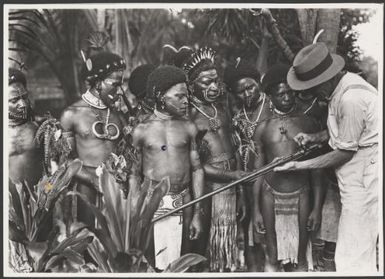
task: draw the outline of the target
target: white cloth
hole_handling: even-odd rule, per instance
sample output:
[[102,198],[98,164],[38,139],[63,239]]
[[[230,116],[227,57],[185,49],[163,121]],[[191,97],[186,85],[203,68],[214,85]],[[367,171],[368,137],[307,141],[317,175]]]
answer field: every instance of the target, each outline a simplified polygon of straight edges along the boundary
[[[181,256],[182,237],[183,229],[183,211],[179,211],[159,221],[154,224],[154,237],[155,263],[156,267],[163,270],[172,262]],[[153,216],[157,217],[163,215],[170,211],[183,205],[183,196],[189,193],[187,189],[178,194],[168,194],[163,197],[158,209]]]
[[335,259],[337,272],[347,272],[357,275],[376,271],[376,243],[378,235],[378,154],[377,146],[378,140],[378,110],[377,106],[378,100],[376,90],[359,76],[348,72],[341,80],[331,96],[332,98],[329,104],[328,119],[327,123],[330,137],[329,144],[333,149],[356,151],[352,159],[336,169],[341,198],[342,208],[338,231],[337,245]]
[[170,216],[158,221],[154,225],[154,233],[155,239],[154,243],[155,251],[155,263],[156,267],[163,270],[173,261],[177,259],[181,256],[182,232],[182,216]]

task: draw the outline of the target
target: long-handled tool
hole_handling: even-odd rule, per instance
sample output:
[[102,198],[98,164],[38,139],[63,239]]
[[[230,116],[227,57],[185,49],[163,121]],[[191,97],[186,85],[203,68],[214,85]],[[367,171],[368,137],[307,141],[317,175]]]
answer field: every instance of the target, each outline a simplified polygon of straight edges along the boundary
[[253,181],[258,177],[266,174],[272,171],[276,167],[278,166],[294,160],[297,160],[320,148],[319,145],[313,145],[305,149],[303,149],[293,154],[279,158],[276,160],[264,166],[258,170],[245,176],[222,187],[218,189],[204,195],[181,206],[170,211],[163,215],[162,215],[155,218],[150,222],[154,223],[179,211],[203,200],[214,195],[231,188],[243,182],[249,182]]

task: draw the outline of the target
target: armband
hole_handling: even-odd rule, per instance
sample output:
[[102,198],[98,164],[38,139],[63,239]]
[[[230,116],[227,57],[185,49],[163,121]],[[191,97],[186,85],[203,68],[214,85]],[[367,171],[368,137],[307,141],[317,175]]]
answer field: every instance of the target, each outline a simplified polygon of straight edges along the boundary
[[68,138],[66,139],[73,138],[74,138],[74,133],[71,131],[64,131],[66,132],[62,132],[63,139],[64,138]]

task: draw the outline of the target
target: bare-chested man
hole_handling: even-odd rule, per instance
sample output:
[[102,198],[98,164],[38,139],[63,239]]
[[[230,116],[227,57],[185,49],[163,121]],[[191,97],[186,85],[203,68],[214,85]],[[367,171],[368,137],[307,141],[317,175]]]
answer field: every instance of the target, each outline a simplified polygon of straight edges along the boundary
[[[95,170],[112,152],[116,152],[117,144],[123,133],[124,120],[121,114],[114,110],[114,104],[118,98],[117,91],[122,83],[123,71],[126,67],[125,62],[121,57],[115,54],[107,52],[100,52],[90,57],[86,62],[86,66],[83,70],[84,76],[91,87],[82,95],[82,99],[69,106],[63,113],[60,121],[63,128],[63,136],[68,138],[72,147],[72,157],[77,157],[83,161],[83,165],[82,170],[78,178],[77,190],[87,196],[90,201],[95,204],[97,200],[97,190],[95,186],[98,182]],[[77,220],[92,226],[94,225],[94,217],[92,213],[80,199],[78,199],[77,208]]]
[[41,149],[35,144],[34,139],[38,127],[36,123],[32,121],[32,112],[29,99],[28,98],[28,92],[26,88],[26,79],[24,74],[20,71],[16,69],[10,68],[8,77],[9,85],[8,108],[8,114],[9,118],[8,127],[10,143],[9,148],[9,178],[14,183],[22,183],[25,181],[31,189],[39,180],[43,173],[43,154]]
[[[235,66],[229,66],[225,72],[225,81],[230,91],[233,95],[236,109],[233,117],[234,135],[237,143],[238,153],[240,156],[241,169],[248,172],[255,171],[254,164],[257,154],[253,138],[256,126],[270,116],[269,103],[269,99],[266,94],[261,91],[261,87],[259,81],[260,79],[258,71],[251,65],[242,60],[237,62]],[[260,238],[254,238],[253,233],[253,228],[251,220],[251,209],[254,202],[253,199],[252,187],[245,187],[246,196],[247,213],[242,223],[245,237],[245,258],[248,271],[263,271],[263,250],[260,242]]]
[[[197,129],[195,125],[187,119],[188,107],[186,76],[182,70],[174,66],[161,66],[153,71],[148,78],[146,91],[151,92],[156,96],[156,107],[153,114],[137,126],[133,132],[133,145],[138,155],[138,161],[134,164],[130,178],[130,188],[138,187],[138,183],[142,182],[142,187],[148,186],[150,192],[162,179],[168,179],[170,186],[169,192],[164,196],[155,216],[164,214],[178,207],[194,198],[199,198],[203,194],[204,172],[200,162],[196,143]],[[199,239],[202,229],[200,204],[196,203],[193,209],[191,207],[157,222],[154,225],[155,266],[159,269],[165,269],[173,260],[190,251],[190,239]]]
[[[316,231],[319,227],[321,215],[321,189],[317,173],[306,171],[299,171],[294,173],[270,173],[256,180],[253,188],[255,201],[254,206],[254,225],[257,233],[265,233],[267,248],[265,271],[277,271],[279,262],[283,264],[288,262],[298,264],[297,269],[302,271],[307,270],[307,266],[312,256],[309,250],[309,231]],[[292,137],[303,131],[317,131],[317,123],[311,118],[305,116],[300,108],[296,106],[294,92],[287,86],[286,76],[290,66],[277,64],[270,69],[265,75],[262,81],[263,87],[271,99],[271,117],[257,126],[253,139],[255,140],[258,156],[254,163],[256,169],[270,162],[275,158],[285,156],[296,152],[298,148]],[[310,183],[313,187],[313,203],[310,198]]]
[[[200,145],[202,161],[204,165],[205,174],[208,182],[205,191],[209,192],[217,189],[234,180],[241,178],[246,172],[237,169],[234,145],[231,140],[232,131],[230,110],[224,101],[223,91],[220,87],[218,74],[214,62],[214,52],[207,48],[203,48],[190,55],[182,66],[188,75],[191,98],[191,118],[197,126],[199,131],[207,131]],[[208,249],[210,267],[210,271],[222,271],[229,270],[234,271],[238,266],[238,249],[236,240],[237,234],[237,225],[236,218],[237,202],[236,187],[212,196],[211,205],[206,202],[204,224],[205,234],[196,246],[198,252],[204,255]]]

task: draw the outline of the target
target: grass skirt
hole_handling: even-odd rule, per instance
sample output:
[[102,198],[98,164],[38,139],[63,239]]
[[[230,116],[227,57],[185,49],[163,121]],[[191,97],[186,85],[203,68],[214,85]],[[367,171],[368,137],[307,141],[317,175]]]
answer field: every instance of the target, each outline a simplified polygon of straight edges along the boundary
[[[212,197],[212,212],[210,233],[209,248],[210,270],[213,271],[223,271],[227,268],[234,272],[237,268],[238,258],[237,235],[236,210],[236,194],[235,189],[229,189]],[[223,184],[213,183],[212,185],[214,190],[224,186]]]

